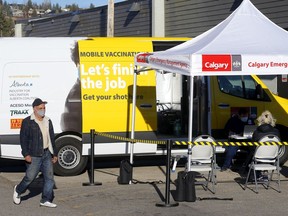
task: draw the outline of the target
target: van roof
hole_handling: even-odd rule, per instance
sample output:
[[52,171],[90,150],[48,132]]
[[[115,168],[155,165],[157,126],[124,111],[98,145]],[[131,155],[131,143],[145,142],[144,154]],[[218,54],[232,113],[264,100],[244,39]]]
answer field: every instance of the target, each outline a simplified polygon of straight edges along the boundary
[[27,59],[34,60],[49,61],[53,60],[58,61],[71,60],[70,55],[71,55],[70,50],[74,45],[76,41],[84,38],[67,38],[62,37],[48,38],[35,38],[0,38],[0,57],[1,61],[7,60],[20,61],[27,61]]
[[[5,38],[0,38],[0,58],[1,62],[13,60],[14,61],[23,61],[27,62],[27,60],[36,61],[71,61],[71,49],[76,41],[83,40],[87,39],[93,41],[98,40],[102,41],[107,40],[111,40],[111,38],[103,37],[90,38],[84,37],[19,37],[7,38],[3,37]],[[189,38],[172,38],[150,37],[116,37],[117,40],[123,40],[132,39],[142,41],[187,41]]]

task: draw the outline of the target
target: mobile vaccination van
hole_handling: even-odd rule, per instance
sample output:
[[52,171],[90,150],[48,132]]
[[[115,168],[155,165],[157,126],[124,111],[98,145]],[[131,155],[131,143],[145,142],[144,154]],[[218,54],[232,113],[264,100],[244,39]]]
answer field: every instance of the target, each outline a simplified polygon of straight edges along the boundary
[[[0,158],[22,159],[19,135],[22,120],[33,112],[32,107],[33,100],[38,97],[48,102],[46,106],[46,115],[52,120],[56,136],[56,146],[59,150],[57,163],[54,168],[55,173],[59,175],[76,175],[85,170],[90,152],[91,141],[90,130],[118,137],[130,138],[131,134],[134,62],[134,57],[137,53],[158,51],[165,50],[188,40],[188,38],[137,38],[0,38]],[[287,141],[288,109],[287,99],[274,95],[257,76],[211,76],[208,81],[203,82],[196,79],[194,99],[198,105],[198,109],[193,118],[194,129],[208,133],[217,139],[223,139],[223,129],[232,112],[238,107],[247,107],[251,116],[255,118],[267,109],[271,111],[277,120],[277,126],[281,132],[281,139]],[[135,139],[144,140],[155,140],[171,138],[187,137],[189,95],[188,91],[189,81],[187,77],[172,73],[157,73],[152,70],[137,74]],[[105,136],[95,136],[95,155],[109,157],[130,154],[130,143],[124,140],[113,139]],[[165,145],[149,144],[139,142],[134,145],[134,154],[153,155],[165,153]],[[281,162],[287,161],[288,153],[286,146],[281,146]],[[186,152],[185,146],[181,147],[174,152]],[[201,130],[209,124],[211,130]],[[211,113],[211,118],[207,118],[207,113]]]
[[[57,163],[54,170],[57,175],[75,175],[81,173],[86,168],[90,145],[90,130],[112,134],[127,137],[131,127],[131,115],[133,76],[134,70],[133,60],[136,53],[145,51],[150,52],[154,50],[164,50],[179,44],[188,39],[166,38],[30,38],[0,38],[0,117],[1,121],[0,128],[0,154],[1,158],[23,159],[19,142],[19,134],[22,120],[32,113],[32,101],[38,97],[48,102],[46,115],[52,119],[56,136],[56,145],[59,150]],[[137,93],[137,98],[140,102],[138,112],[136,133],[139,138],[155,138],[154,133],[157,126],[156,99],[156,81],[154,72],[148,72],[139,78],[139,89]],[[99,136],[96,141],[95,155],[124,155],[129,153],[129,143],[122,141],[104,138]],[[157,150],[157,145],[147,145],[139,143],[135,146],[134,153],[155,154]],[[80,58],[80,65],[75,59]],[[76,57],[72,56],[77,49]]]

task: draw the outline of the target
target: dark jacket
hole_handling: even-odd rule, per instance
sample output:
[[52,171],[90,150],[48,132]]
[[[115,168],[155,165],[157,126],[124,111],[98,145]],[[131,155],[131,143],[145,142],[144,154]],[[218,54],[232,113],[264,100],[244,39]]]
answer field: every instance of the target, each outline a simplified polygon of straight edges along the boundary
[[239,115],[235,115],[231,117],[227,122],[224,129],[227,137],[231,134],[230,133],[241,135],[242,135],[244,130],[245,124],[246,123],[242,122],[238,116]]
[[280,133],[278,129],[276,128],[275,128],[269,124],[264,124],[259,126],[258,126],[254,132],[252,136],[252,140],[256,142],[258,141],[265,136],[271,134],[271,135],[275,135],[279,137],[280,140]]
[[[25,118],[22,122],[20,133],[20,142],[22,150],[22,154],[24,157],[28,155],[36,157],[38,157],[42,156],[44,151],[43,148],[43,140],[42,133],[39,126],[35,121],[35,117],[33,113],[32,115]],[[49,134],[51,143],[51,147],[52,149],[50,150],[51,154],[57,155],[55,143],[55,137],[52,122],[49,118],[45,117],[44,117],[47,122],[48,120],[49,128]]]

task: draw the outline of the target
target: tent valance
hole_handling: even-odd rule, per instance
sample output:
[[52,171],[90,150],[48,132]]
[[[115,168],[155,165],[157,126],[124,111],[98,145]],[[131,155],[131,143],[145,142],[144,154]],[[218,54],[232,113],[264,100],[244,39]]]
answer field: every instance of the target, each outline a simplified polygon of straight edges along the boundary
[[244,0],[238,8],[226,19],[216,26],[193,39],[165,51],[150,53],[140,53],[135,58],[135,64],[137,65],[165,71],[187,75],[203,76],[220,75],[275,74],[288,74],[288,32],[275,24],[265,16],[248,0]]

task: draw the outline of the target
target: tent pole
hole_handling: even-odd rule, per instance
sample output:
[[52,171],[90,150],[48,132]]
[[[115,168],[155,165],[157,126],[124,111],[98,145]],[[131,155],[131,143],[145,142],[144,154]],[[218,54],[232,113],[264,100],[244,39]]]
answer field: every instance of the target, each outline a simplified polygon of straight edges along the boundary
[[[134,69],[133,80],[133,88],[132,109],[132,115],[131,132],[131,137],[129,138],[134,139],[135,137],[135,125],[136,107],[136,103],[137,83],[137,79],[138,71],[137,73],[137,68],[136,65]],[[134,144],[135,143],[130,142],[130,163],[133,164],[134,145]]]
[[[192,135],[193,127],[193,100],[194,82],[194,78],[193,74],[190,78],[190,92],[189,115],[188,137],[188,141],[192,141],[192,139],[193,133]],[[188,171],[190,171],[191,167],[191,162],[192,146],[190,143],[188,146],[188,167],[187,165]]]

